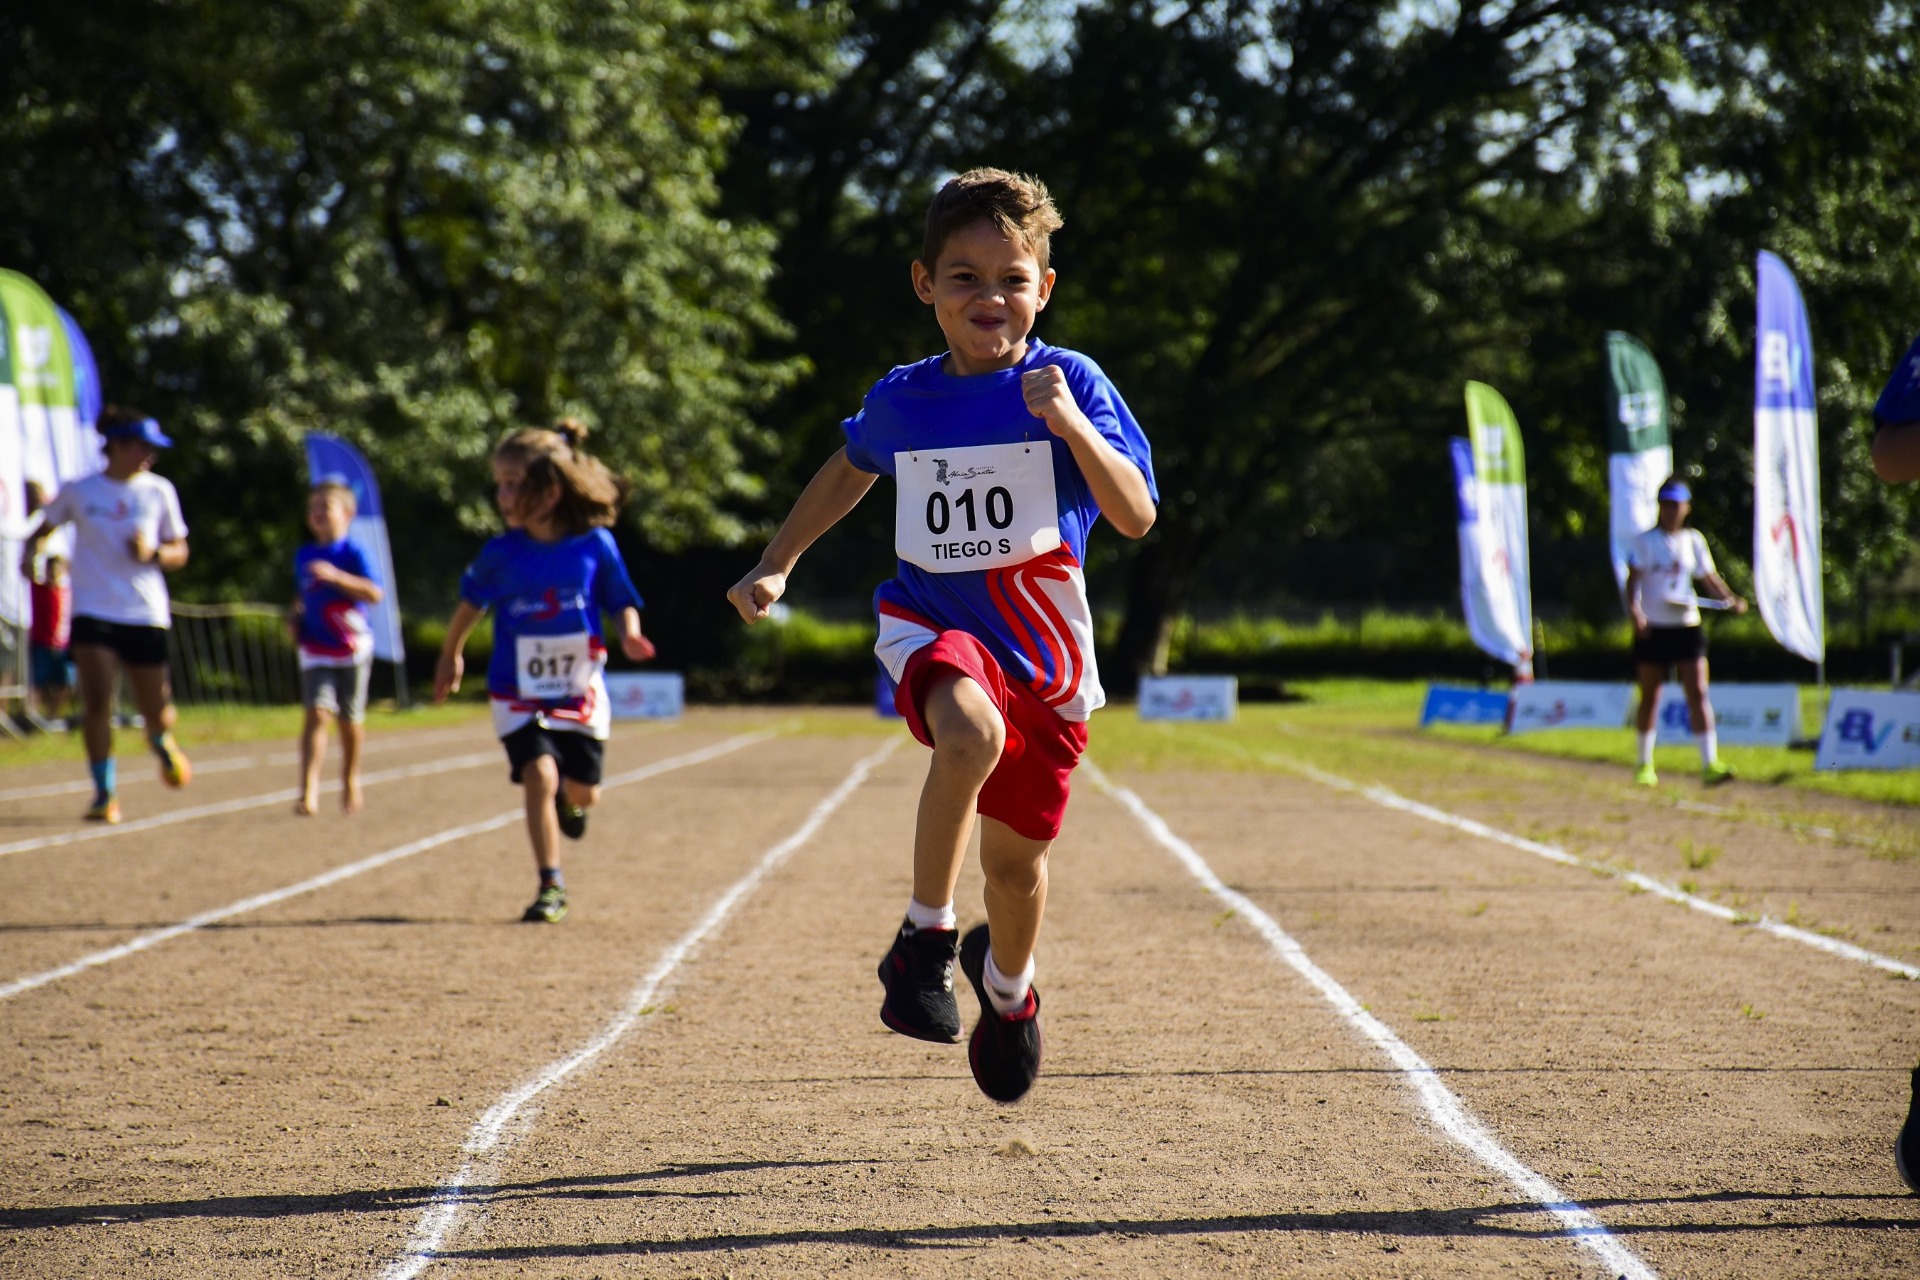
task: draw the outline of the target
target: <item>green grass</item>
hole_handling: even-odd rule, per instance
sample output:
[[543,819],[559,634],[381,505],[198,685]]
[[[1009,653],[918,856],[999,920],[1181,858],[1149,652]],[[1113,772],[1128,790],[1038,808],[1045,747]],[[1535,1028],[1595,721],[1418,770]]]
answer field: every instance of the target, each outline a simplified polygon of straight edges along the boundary
[[[179,708],[176,736],[190,756],[196,747],[218,744],[281,740],[295,742],[305,717],[302,707],[219,706]],[[395,710],[391,704],[370,706],[367,717],[369,735],[475,722],[485,718],[486,712],[482,704],[466,702]],[[39,734],[18,742],[0,740],[0,769],[41,763],[84,760],[85,754],[79,733]],[[116,730],[116,749],[121,755],[145,749],[140,729]]]
[[[1623,785],[1634,754],[1634,733],[1628,728],[1555,730],[1514,736],[1488,726],[1441,726],[1422,731],[1416,728],[1426,682],[1337,679],[1290,683],[1302,702],[1244,704],[1236,721],[1222,725],[1141,723],[1130,708],[1116,708],[1095,719],[1093,744],[1096,756],[1122,767],[1260,769],[1262,752],[1274,752],[1362,779],[1381,779],[1383,770],[1429,773],[1444,769],[1453,783],[1472,777],[1545,780],[1557,775],[1545,762],[1557,757],[1620,765]],[[1714,793],[1716,802],[1735,803],[1740,789],[1757,786],[1805,792],[1810,806],[1827,794],[1887,805],[1920,806],[1920,771],[1815,772],[1813,752],[1723,744],[1721,754],[1741,775],[1735,788]],[[1655,760],[1665,783],[1695,784],[1700,762],[1692,746],[1657,747]],[[1468,752],[1446,750],[1451,746],[1486,748]]]

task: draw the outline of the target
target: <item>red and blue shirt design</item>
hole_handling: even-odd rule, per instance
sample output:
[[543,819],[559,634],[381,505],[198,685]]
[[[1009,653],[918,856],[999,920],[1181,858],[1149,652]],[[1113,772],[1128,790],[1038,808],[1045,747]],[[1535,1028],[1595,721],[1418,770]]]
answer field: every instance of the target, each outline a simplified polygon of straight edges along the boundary
[[1023,362],[1008,370],[963,378],[943,373],[941,355],[893,369],[870,390],[859,414],[843,422],[848,460],[859,470],[894,476],[894,453],[997,444],[1046,443],[1052,451],[1060,546],[1015,566],[935,574],[903,560],[874,596],[880,631],[875,654],[897,681],[909,657],[945,629],[966,631],[985,644],[1010,678],[1023,683],[1066,721],[1085,721],[1105,700],[1094,657],[1092,620],[1082,567],[1087,536],[1101,511],[1067,444],[1027,409],[1019,381],[1024,372],[1051,364],[1061,366],[1076,404],[1110,445],[1140,468],[1156,503],[1158,495],[1148,440],[1118,391],[1095,362],[1080,353],[1031,340]]
[[592,661],[603,666],[606,654],[601,615],[644,607],[610,531],[598,527],[581,535],[544,543],[522,530],[511,530],[488,541],[461,578],[460,599],[493,613],[493,646],[487,681],[497,732],[502,736],[536,718],[550,727],[579,730],[604,739],[610,728],[610,715],[604,681],[597,668],[582,697],[532,701],[521,696],[518,656],[522,636],[558,639],[585,636]]
[[348,538],[329,544],[308,543],[296,552],[294,571],[300,603],[298,647],[301,668],[356,665],[372,660],[373,638],[365,604],[348,596],[334,586],[316,581],[310,574],[310,565],[321,560],[348,574],[378,581],[363,550]]

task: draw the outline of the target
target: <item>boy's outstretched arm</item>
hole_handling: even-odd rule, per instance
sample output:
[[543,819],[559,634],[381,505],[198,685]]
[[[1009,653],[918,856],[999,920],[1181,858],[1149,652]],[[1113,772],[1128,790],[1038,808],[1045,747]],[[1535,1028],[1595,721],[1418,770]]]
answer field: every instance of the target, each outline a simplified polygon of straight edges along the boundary
[[843,447],[827,460],[800,495],[791,512],[764,551],[758,565],[727,592],[728,599],[749,625],[768,616],[772,605],[784,592],[786,578],[801,555],[821,536],[854,508],[872,485],[876,476],[852,466]]
[[1063,370],[1056,364],[1027,372],[1022,377],[1022,389],[1029,411],[1047,423],[1048,429],[1067,443],[1106,519],[1121,535],[1135,539],[1144,537],[1155,521],[1156,510],[1144,475],[1138,466],[1103,438],[1074,400]]

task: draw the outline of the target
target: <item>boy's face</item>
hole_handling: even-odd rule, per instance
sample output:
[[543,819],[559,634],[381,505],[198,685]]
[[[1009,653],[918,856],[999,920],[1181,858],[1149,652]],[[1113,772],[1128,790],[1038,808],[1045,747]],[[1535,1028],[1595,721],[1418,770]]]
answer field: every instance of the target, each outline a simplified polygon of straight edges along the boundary
[[328,543],[337,542],[346,535],[351,525],[353,513],[337,493],[317,492],[309,495],[306,513],[308,528],[318,540]]
[[961,377],[1013,368],[1024,357],[1027,337],[1050,296],[1055,272],[1041,269],[1036,255],[1023,241],[1007,237],[988,219],[965,225],[949,237],[932,269],[918,260],[911,266],[916,294],[935,309],[936,319],[950,347],[946,371]]

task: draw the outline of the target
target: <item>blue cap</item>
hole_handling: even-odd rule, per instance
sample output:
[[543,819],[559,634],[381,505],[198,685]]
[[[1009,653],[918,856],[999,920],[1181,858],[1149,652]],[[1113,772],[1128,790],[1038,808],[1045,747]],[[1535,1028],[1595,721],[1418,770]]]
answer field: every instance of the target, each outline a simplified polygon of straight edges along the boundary
[[1683,482],[1675,480],[1661,486],[1657,495],[1659,501],[1690,503],[1691,499],[1691,493],[1689,487]]
[[157,448],[172,447],[173,441],[163,433],[160,424],[153,418],[143,418],[135,421],[116,423],[101,432],[105,439],[135,439]]

